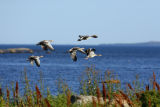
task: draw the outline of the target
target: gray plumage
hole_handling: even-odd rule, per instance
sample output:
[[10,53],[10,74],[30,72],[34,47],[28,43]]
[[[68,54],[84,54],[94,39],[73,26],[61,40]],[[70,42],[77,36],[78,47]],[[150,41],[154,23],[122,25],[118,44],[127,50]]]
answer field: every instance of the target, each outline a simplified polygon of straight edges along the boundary
[[77,41],[87,40],[91,38],[98,38],[98,36],[94,35],[90,36],[86,35],[82,36],[83,35],[79,35],[79,39]]
[[100,54],[95,54],[95,50],[96,51],[94,48],[90,48],[86,50],[85,51],[87,55],[85,59],[92,58],[96,56],[103,56]]
[[48,50],[54,50],[53,45],[52,47],[51,42],[53,42],[53,40],[45,40],[41,41],[35,45],[41,45],[42,49],[47,51]]
[[30,56],[27,60],[28,62],[29,60],[32,65],[34,64],[34,61],[39,68],[40,66],[40,58],[44,56]]
[[84,48],[74,47],[70,49],[69,49],[68,53],[69,52],[71,57],[73,61],[77,61],[76,51],[77,52],[78,51],[84,54],[86,54],[86,51],[85,53]]

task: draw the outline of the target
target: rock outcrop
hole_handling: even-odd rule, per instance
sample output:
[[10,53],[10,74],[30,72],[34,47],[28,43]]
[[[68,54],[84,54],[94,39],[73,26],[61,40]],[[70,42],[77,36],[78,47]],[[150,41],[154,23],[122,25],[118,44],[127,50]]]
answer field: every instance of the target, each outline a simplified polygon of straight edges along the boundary
[[9,49],[0,49],[0,54],[7,53],[33,53],[33,50],[28,48],[11,48]]
[[[89,103],[93,103],[93,98],[97,104],[98,102],[98,101],[97,97],[93,96],[89,96],[79,95],[80,96],[76,95],[72,95],[71,97],[71,101],[73,105],[74,103],[78,105],[89,104]],[[110,101],[109,105],[109,107],[113,107],[113,105],[115,105],[117,103],[115,99],[114,99]],[[122,101],[123,107],[130,107],[126,100],[124,100]],[[103,97],[100,98],[100,103],[101,105],[105,104],[104,99],[103,101]],[[108,103],[109,101],[110,100],[106,99],[106,103]]]

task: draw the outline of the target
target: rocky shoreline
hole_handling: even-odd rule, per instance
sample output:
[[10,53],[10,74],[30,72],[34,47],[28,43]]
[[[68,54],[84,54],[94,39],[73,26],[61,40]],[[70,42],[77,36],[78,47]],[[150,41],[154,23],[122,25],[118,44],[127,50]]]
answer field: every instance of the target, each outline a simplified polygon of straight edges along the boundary
[[8,49],[0,49],[0,54],[9,53],[33,53],[33,50],[28,48],[10,48]]

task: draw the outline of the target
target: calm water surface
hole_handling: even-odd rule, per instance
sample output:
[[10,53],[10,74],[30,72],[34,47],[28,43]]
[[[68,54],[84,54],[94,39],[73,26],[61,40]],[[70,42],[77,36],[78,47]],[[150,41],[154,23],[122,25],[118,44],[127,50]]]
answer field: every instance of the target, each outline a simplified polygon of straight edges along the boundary
[[[123,85],[134,80],[136,75],[139,75],[140,80],[144,82],[144,84],[148,84],[151,77],[154,71],[157,77],[157,81],[159,82],[160,70],[160,47],[138,46],[107,46],[101,45],[93,46],[80,46],[78,47],[91,48],[96,48],[96,53],[102,54],[103,56],[87,60],[83,59],[86,57],[82,54],[78,54],[78,61],[74,62],[71,60],[70,55],[65,52],[73,46],[71,45],[55,45],[55,51],[50,54],[46,54],[39,46],[31,45],[0,45],[0,49],[13,48],[17,48],[24,47],[33,49],[36,52],[32,53],[17,53],[13,54],[9,53],[5,54],[0,54],[0,81],[1,87],[5,87],[10,86],[13,82],[18,81],[21,88],[19,89],[22,91],[24,87],[24,69],[26,69],[27,75],[33,89],[39,81],[41,76],[44,82],[44,87],[48,87],[54,95],[57,90],[56,82],[59,78],[64,79],[74,92],[78,92],[79,84],[79,80],[86,67],[91,67],[89,66],[94,65],[96,69],[102,71],[102,75],[106,70],[111,70],[116,72],[119,76],[119,78]],[[25,60],[31,55],[42,55],[45,57],[41,59],[41,67],[32,66]]]

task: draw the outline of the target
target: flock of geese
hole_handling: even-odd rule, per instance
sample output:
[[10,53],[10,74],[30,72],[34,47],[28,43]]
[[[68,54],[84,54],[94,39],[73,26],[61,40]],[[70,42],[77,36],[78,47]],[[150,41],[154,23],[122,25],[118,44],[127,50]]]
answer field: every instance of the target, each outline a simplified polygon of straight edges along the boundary
[[[96,56],[103,56],[100,54],[95,54],[95,50],[96,52],[95,48],[91,48],[84,50],[86,48],[74,47],[70,49],[66,52],[70,53],[70,55],[73,61],[77,61],[77,51],[82,52],[80,53],[86,54],[86,58],[84,59],[92,58]],[[53,51],[54,49],[52,45],[51,46],[51,42],[53,42],[53,40],[45,40],[41,41],[35,45],[39,45],[41,46],[43,50],[47,51],[49,50]],[[27,60],[28,61],[33,65],[34,63],[34,61],[39,68],[40,66],[40,58],[44,57],[42,56],[32,56],[34,55],[30,56],[29,57]],[[91,38],[97,38],[99,37],[95,35],[89,36],[83,35],[85,36],[79,35],[79,39],[77,41],[87,40]]]

